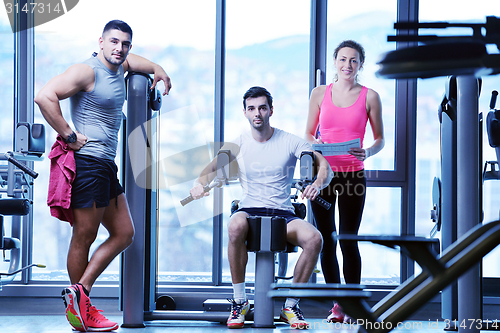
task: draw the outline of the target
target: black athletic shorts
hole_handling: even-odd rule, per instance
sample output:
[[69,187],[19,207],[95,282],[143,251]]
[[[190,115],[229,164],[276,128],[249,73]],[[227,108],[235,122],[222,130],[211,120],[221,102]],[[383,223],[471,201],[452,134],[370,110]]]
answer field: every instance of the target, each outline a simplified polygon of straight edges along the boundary
[[232,214],[242,211],[245,212],[251,216],[263,216],[267,217],[272,216],[277,216],[285,218],[287,224],[292,221],[296,219],[300,219],[299,217],[292,212],[285,210],[278,209],[256,208],[241,208],[237,210]]
[[72,184],[71,205],[72,208],[92,208],[95,201],[97,208],[105,207],[109,206],[110,200],[117,197],[125,191],[120,184],[117,175],[118,168],[113,160],[103,159],[81,154],[75,154],[76,170],[76,176]]

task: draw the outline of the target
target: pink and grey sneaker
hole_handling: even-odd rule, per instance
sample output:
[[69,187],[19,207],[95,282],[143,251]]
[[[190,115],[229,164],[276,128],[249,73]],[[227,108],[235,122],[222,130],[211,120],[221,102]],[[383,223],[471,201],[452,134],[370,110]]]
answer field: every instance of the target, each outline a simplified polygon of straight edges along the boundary
[[329,322],[333,322],[344,323],[345,318],[345,314],[342,309],[340,305],[337,303],[335,303],[333,307],[330,311],[330,315],[327,317],[327,321]]
[[105,332],[112,331],[118,329],[119,325],[115,322],[111,321],[101,314],[102,310],[98,310],[95,306],[91,305],[88,312],[87,319],[87,332]]
[[78,331],[83,332],[87,331],[87,323],[88,311],[90,307],[90,300],[83,288],[81,284],[77,283],[64,289],[62,292],[62,296],[66,309],[66,317],[68,321],[73,328]]

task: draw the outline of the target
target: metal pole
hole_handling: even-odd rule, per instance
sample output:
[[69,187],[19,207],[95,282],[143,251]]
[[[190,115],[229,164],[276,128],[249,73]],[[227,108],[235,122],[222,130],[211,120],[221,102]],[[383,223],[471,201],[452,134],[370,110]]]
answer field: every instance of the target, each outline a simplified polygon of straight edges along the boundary
[[[214,124],[214,157],[223,145],[224,137],[225,91],[225,41],[226,19],[226,0],[217,0],[216,5],[216,34],[215,57],[215,69]],[[223,260],[222,256],[223,242],[223,190],[218,187],[214,189],[213,197],[214,203],[213,207],[214,211],[213,224],[213,248],[212,256],[213,260],[212,271],[212,280],[215,285],[222,285],[222,272]]]
[[[479,217],[481,212],[479,187],[480,183],[480,171],[478,166],[479,150],[478,105],[479,90],[477,78],[471,76],[458,76],[457,81],[458,92],[457,101],[457,176],[458,181],[457,188],[457,237],[459,238],[480,222]],[[476,264],[458,280],[458,332],[479,332],[477,325],[470,325],[470,320],[481,320],[482,297],[481,292],[481,277],[480,264]],[[463,320],[466,325],[461,325]]]
[[[457,157],[456,153],[457,137],[457,129],[456,110],[450,110],[450,114],[443,112],[442,115],[441,132],[442,130],[441,139],[442,152],[441,161],[441,213],[442,229],[441,233],[442,241],[442,249],[445,249],[457,240],[457,235]],[[441,296],[442,317],[451,321],[458,319],[457,308],[457,283],[454,282],[443,290]]]
[[[134,241],[123,254],[123,274],[122,278],[123,292],[123,328],[139,328],[144,326],[145,264],[145,238],[146,216],[146,195],[147,189],[138,185],[137,181],[144,183],[142,178],[146,176],[148,156],[147,142],[148,138],[145,135],[144,140],[128,140],[125,157],[126,161],[125,174],[125,191],[135,229]],[[148,78],[142,75],[133,75],[128,78],[127,123],[126,130],[127,138],[138,128],[142,128],[143,133],[146,133],[145,124],[150,118],[151,113],[147,103],[148,89]],[[134,164],[134,170],[144,170],[140,175],[134,175],[132,167],[132,160]]]
[[274,254],[271,250],[272,236],[273,238],[271,225],[272,223],[271,217],[261,217],[260,244],[260,250],[256,252],[255,275],[254,315],[254,323],[252,327],[261,328],[274,328],[274,299],[268,297],[267,294],[270,289],[270,285],[274,282],[275,265]]

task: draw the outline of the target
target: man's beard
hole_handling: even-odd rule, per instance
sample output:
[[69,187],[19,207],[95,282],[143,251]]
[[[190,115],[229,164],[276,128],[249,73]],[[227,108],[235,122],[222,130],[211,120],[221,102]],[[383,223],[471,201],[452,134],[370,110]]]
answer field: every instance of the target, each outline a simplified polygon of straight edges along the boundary
[[122,56],[122,60],[116,60],[111,57],[106,57],[108,56],[104,55],[105,59],[110,63],[113,65],[117,66],[121,65],[125,61],[126,57],[122,55],[120,56]]

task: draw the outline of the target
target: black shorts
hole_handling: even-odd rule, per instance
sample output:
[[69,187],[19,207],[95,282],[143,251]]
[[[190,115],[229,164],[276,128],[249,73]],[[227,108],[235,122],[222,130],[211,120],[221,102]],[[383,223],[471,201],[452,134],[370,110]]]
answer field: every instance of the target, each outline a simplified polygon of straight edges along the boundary
[[118,169],[114,161],[106,159],[101,159],[86,155],[79,154],[75,154],[76,170],[76,176],[72,184],[71,205],[72,208],[92,208],[95,201],[96,208],[107,207],[111,199],[117,198],[120,194],[124,193],[124,189],[120,184],[117,175]]
[[242,211],[245,212],[251,216],[262,216],[266,217],[273,216],[277,216],[285,218],[287,224],[291,221],[292,221],[296,219],[300,219],[299,217],[292,212],[285,210],[278,209],[256,208],[241,208],[237,210],[232,214]]

